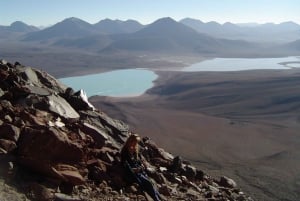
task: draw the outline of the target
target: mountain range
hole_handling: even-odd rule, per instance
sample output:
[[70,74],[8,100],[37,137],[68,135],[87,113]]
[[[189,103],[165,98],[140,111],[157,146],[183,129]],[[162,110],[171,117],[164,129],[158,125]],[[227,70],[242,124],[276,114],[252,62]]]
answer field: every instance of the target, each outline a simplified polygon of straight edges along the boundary
[[257,42],[274,42],[279,43],[290,42],[300,37],[300,25],[290,21],[289,22],[285,22],[278,24],[271,23],[259,24],[242,25],[234,24],[229,22],[222,24],[215,22],[211,22],[205,23],[199,20],[188,18],[184,18],[180,22],[196,30],[201,33],[205,33],[214,37],[218,37],[230,39],[238,39]]
[[143,25],[137,21],[131,20],[126,21],[105,19],[95,24],[91,24],[75,17],[71,17],[59,22],[54,25],[41,30],[36,27],[27,25],[22,22],[15,22],[9,26],[0,26],[0,35],[4,40],[7,38],[22,42],[42,44],[49,46],[79,49],[105,53],[116,52],[135,52],[181,54],[202,54],[207,55],[248,54],[260,51],[265,53],[274,52],[281,55],[280,47],[285,46],[284,50],[296,55],[299,50],[300,26],[293,22],[286,22],[279,24],[270,23],[259,25],[253,25],[249,26],[230,23],[220,24],[216,22],[211,22],[205,23],[197,19],[186,18],[178,22],[168,17],[159,19],[152,23],[147,25]]

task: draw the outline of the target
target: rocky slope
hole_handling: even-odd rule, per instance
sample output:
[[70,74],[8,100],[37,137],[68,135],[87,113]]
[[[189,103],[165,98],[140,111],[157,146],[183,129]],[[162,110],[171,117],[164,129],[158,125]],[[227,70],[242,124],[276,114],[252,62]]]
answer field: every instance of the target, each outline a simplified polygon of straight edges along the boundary
[[[140,191],[136,185],[126,183],[120,162],[119,150],[130,133],[129,127],[122,122],[111,118],[101,111],[93,107],[88,101],[83,91],[74,92],[71,88],[64,86],[46,72],[23,66],[19,63],[11,64],[1,59],[0,64],[0,155],[1,190],[0,195],[4,200],[35,200],[39,201],[62,200],[152,200],[148,196]],[[141,143],[141,153],[152,170],[149,174],[155,183],[159,191],[166,200],[253,200],[240,190],[235,182],[228,177],[214,178],[197,169],[193,165],[177,156],[176,157],[160,148],[150,138],[144,137]]]

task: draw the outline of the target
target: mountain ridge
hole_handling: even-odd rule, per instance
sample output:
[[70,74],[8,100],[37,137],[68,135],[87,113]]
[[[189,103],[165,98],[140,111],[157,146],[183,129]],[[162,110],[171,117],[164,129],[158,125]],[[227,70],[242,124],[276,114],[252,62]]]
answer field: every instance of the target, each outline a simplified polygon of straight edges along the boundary
[[[223,37],[227,39],[240,39],[254,41],[260,41],[259,40],[267,42],[273,40],[275,41],[284,38],[285,42],[287,42],[299,37],[300,25],[291,21],[283,22],[278,24],[272,23],[259,24],[255,24],[255,26],[241,26],[228,22],[221,24],[213,21],[205,23],[199,20],[190,18],[183,18],[180,22],[196,30],[201,33],[205,33],[212,36],[217,37]],[[288,32],[289,36],[285,36]]]
[[128,33],[132,33],[137,31],[143,28],[144,26],[137,21],[133,20],[128,20],[124,21],[118,20],[112,20],[107,18],[107,19],[102,20],[95,24],[94,25],[95,29],[107,34],[111,34]]
[[[54,25],[41,30],[37,30],[16,36],[16,41],[21,40],[22,41],[43,44],[50,46],[68,48],[76,48],[79,50],[88,50],[101,53],[124,52],[135,52],[139,51],[152,53],[189,54],[196,54],[217,55],[230,53],[230,55],[234,54],[245,55],[255,53],[259,50],[264,53],[276,51],[281,52],[280,48],[275,44],[286,44],[299,39],[299,35],[300,25],[293,22],[286,22],[278,24],[269,23],[252,27],[242,27],[229,22],[222,24],[213,21],[205,23],[199,20],[189,18],[185,18],[178,22],[169,17],[161,18],[148,25],[143,25],[134,20],[128,20],[124,21],[107,19],[101,20],[95,24],[91,24],[78,18],[72,17],[62,20]],[[2,35],[10,38],[14,38],[14,34],[10,34],[6,31]],[[297,49],[286,46],[289,52],[295,52]],[[270,46],[270,49],[261,49],[260,46]],[[4,31],[2,26],[0,33]]]
[[47,40],[59,37],[63,38],[82,37],[90,35],[92,35],[93,31],[92,25],[78,18],[71,17],[64,20],[48,28],[46,28],[40,31],[27,34],[27,36],[25,36],[23,40],[26,41]]
[[170,18],[161,18],[142,29],[120,40],[117,40],[105,49],[114,50],[118,49],[122,50],[131,51],[148,51],[182,53],[190,53],[215,54],[226,51],[230,47],[234,48],[234,46],[242,45],[245,50],[251,47],[247,42],[221,39],[214,38],[206,34],[199,33],[193,29]]

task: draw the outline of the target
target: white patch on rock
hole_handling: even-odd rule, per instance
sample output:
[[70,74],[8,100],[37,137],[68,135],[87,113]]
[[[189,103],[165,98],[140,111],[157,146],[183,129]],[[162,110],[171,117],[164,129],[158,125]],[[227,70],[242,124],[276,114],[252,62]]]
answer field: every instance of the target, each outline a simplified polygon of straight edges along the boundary
[[80,96],[83,101],[87,103],[90,108],[91,108],[94,112],[95,108],[88,100],[88,99],[87,95],[83,89],[80,89]]

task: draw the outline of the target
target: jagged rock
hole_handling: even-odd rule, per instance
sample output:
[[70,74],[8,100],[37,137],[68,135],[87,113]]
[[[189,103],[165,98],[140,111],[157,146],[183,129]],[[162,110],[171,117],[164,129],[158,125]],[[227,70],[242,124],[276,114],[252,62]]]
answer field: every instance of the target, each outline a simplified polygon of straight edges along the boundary
[[4,149],[0,147],[0,154],[7,154],[8,152]]
[[56,173],[51,166],[59,162],[71,163],[72,164],[81,162],[83,159],[83,151],[81,146],[77,144],[71,142],[66,133],[59,131],[52,127],[46,130],[45,127],[40,127],[39,129],[25,128],[22,133],[21,139],[19,140],[18,151],[18,157],[20,164],[21,164],[38,172],[46,175],[51,177],[52,176],[57,177]]
[[236,182],[232,179],[229,178],[225,176],[222,176],[220,179],[219,184],[222,186],[232,188],[236,188],[237,186]]
[[73,96],[75,92],[74,92],[73,88],[69,87],[67,88],[66,89],[64,95],[64,97],[68,98],[67,99],[72,96]]
[[145,147],[147,148],[146,152],[148,152],[147,155],[149,155],[151,157],[156,158],[160,158],[165,160],[169,162],[167,163],[171,163],[171,161],[173,161],[174,156],[173,156],[167,152],[162,149],[163,148],[158,148],[156,144],[151,140],[147,140],[145,141],[144,139]]
[[4,118],[5,121],[6,119],[6,122],[12,123],[13,120],[10,115],[5,115]]
[[[20,62],[16,61],[14,64],[14,67],[21,66],[22,66]],[[23,67],[24,67],[24,66],[23,65]]]
[[12,98],[10,98],[16,100],[21,99],[27,97],[30,93],[30,89],[26,88],[28,87],[22,86],[15,86],[10,89],[10,90],[12,93]]
[[53,95],[47,96],[48,100],[49,107],[49,111],[53,112],[62,117],[69,119],[79,119],[80,116],[79,115],[69,104],[66,100],[59,96],[55,95],[51,94]]
[[54,122],[50,121],[48,121],[48,125],[52,127],[55,126],[61,128],[61,127],[65,127],[65,125],[62,121],[61,123],[61,119],[58,117]]
[[20,129],[17,127],[13,125],[9,124],[4,124],[0,126],[0,138],[15,141],[13,142],[17,142],[19,138],[20,134]]
[[34,84],[38,84],[39,82],[38,78],[35,72],[32,68],[28,67],[23,67],[25,68],[21,68],[21,70],[19,71],[21,71],[20,75],[23,79],[29,83]]
[[[93,123],[99,123],[111,130],[114,132],[112,134],[114,138],[117,138],[121,136],[126,138],[128,135],[129,126],[127,125],[123,122],[122,121],[113,119],[108,116],[104,113],[103,112],[91,111],[87,110],[89,111],[80,111],[80,114],[88,116],[92,118],[95,122]],[[124,139],[122,139],[122,142],[124,142]]]
[[39,86],[35,86],[28,85],[24,86],[27,88],[29,93],[41,96],[48,96],[52,93],[50,91],[46,89]]
[[182,165],[182,160],[180,156],[176,156],[173,160],[171,166],[170,164],[169,170],[173,172],[177,172],[182,171],[183,163]]
[[64,164],[58,164],[51,168],[57,175],[58,173],[57,177],[62,178],[63,181],[67,183],[69,183],[74,186],[76,185],[80,185],[85,183],[85,181],[81,174],[80,174],[78,169],[75,167],[70,165]]
[[52,76],[45,72],[39,71],[40,70],[35,70],[37,76],[39,80],[40,84],[41,85],[53,91],[53,93],[58,94],[64,94],[64,93],[67,88],[66,86],[62,84],[59,80],[56,79]]
[[75,93],[74,94],[72,89],[68,88],[65,93],[66,100],[70,103],[73,108],[77,110],[95,110],[94,106],[89,102],[86,94],[82,89]]
[[194,180],[196,175],[197,174],[196,169],[195,167],[190,165],[186,165],[184,168],[184,170],[182,174],[188,178],[190,180]]
[[5,65],[7,65],[8,62],[6,60],[2,59],[0,60],[0,64]]
[[[0,99],[5,93],[0,87]],[[1,79],[1,78],[0,77],[0,79]]]
[[[35,109],[37,110],[28,111],[24,111],[21,113],[22,121],[24,121],[24,125],[26,121],[27,123],[28,124],[33,124],[42,126],[46,125],[49,120],[50,120],[49,118],[50,114],[48,112],[39,110]],[[23,123],[21,122],[20,122],[21,124]],[[31,114],[32,113],[34,114]]]
[[203,180],[204,178],[204,172],[201,170],[197,169],[196,172],[196,174],[195,179],[198,180]]
[[1,65],[0,74],[0,81],[4,81],[8,78],[9,74],[7,70],[8,70],[8,67],[6,66]]
[[10,101],[6,100],[1,100],[0,103],[3,108],[12,108],[12,105]]
[[107,167],[102,163],[99,164],[94,166],[91,166],[89,169],[89,176],[88,174],[89,179],[90,179],[96,182],[100,182],[104,180],[107,180],[108,179],[107,172]]
[[81,127],[82,132],[86,133],[87,135],[91,136],[98,146],[102,147],[105,143],[105,142],[108,138],[108,137],[105,132],[102,131],[94,126],[91,125],[87,123],[84,123],[82,129]]
[[16,149],[17,147],[17,146],[15,142],[10,140],[0,139],[0,148],[1,148],[7,152],[7,153],[12,151]]

